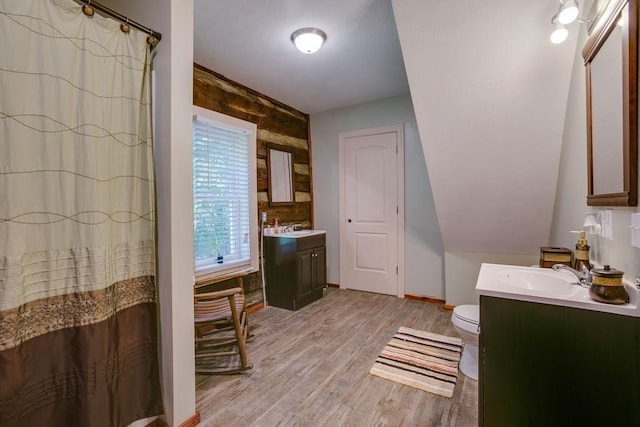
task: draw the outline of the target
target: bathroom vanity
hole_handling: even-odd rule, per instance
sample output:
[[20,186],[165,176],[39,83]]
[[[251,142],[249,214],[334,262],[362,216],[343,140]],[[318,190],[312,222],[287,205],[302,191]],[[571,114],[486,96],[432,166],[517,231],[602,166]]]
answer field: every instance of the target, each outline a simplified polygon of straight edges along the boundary
[[483,264],[476,288],[480,295],[479,380],[479,426],[640,426],[640,324],[637,289],[630,289],[631,303],[620,306],[598,303],[590,300],[587,289],[574,284],[571,275],[544,269]]
[[277,307],[293,310],[297,310],[322,297],[326,282],[326,232],[318,230],[304,230],[265,236],[264,244],[267,304]]

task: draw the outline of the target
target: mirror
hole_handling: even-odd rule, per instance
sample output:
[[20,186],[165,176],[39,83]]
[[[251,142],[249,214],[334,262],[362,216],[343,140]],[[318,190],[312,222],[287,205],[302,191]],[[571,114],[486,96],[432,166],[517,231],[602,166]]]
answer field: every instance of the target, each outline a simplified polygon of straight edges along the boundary
[[637,206],[637,58],[638,0],[608,0],[600,7],[591,27],[589,37],[582,52],[586,67],[587,114],[588,191],[586,203],[590,206]]
[[293,180],[293,150],[287,147],[274,144],[267,144],[268,187],[269,205],[271,206],[293,205],[295,201],[294,181]]

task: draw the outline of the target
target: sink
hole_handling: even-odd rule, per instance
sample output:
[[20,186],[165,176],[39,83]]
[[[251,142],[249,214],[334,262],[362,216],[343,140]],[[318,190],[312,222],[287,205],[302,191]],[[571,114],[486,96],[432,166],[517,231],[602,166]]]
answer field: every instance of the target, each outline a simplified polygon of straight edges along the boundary
[[265,237],[273,237],[294,238],[298,238],[320,234],[327,233],[323,230],[298,230],[294,231],[283,232],[276,234],[265,235]]
[[557,296],[560,295],[568,295],[577,293],[580,288],[576,280],[571,279],[573,276],[568,277],[553,270],[539,269],[524,270],[518,269],[506,269],[498,272],[498,279],[508,286],[530,291],[543,295]]
[[312,230],[300,230],[298,231],[291,231],[282,233],[280,234],[291,236],[300,236],[307,235],[312,233]]
[[481,296],[487,296],[576,308],[636,317],[640,317],[640,298],[638,289],[631,283],[623,278],[623,282],[630,297],[630,303],[620,305],[606,304],[594,301],[589,296],[588,289],[578,285],[576,277],[566,270],[556,271],[545,268],[483,263],[481,267],[476,284],[476,293]]

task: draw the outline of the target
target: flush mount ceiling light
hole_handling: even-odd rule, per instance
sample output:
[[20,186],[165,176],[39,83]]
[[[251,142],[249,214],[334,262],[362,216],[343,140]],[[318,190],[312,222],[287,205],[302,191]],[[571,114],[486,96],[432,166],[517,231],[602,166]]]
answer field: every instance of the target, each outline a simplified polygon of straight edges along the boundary
[[315,28],[303,28],[296,31],[291,35],[291,39],[297,48],[297,49],[306,54],[311,54],[319,50],[320,48],[326,40],[326,34],[322,31]]

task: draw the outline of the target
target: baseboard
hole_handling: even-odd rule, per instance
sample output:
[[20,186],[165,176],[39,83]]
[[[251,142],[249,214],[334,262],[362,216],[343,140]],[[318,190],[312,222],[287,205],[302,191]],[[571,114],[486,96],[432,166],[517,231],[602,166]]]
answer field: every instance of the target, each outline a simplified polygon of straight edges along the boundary
[[[194,427],[201,422],[199,411],[186,420],[180,423],[178,427]],[[159,418],[156,418],[155,420],[145,427],[169,427],[168,424]]]
[[265,304],[263,303],[259,303],[252,306],[247,307],[245,311],[249,314],[257,311],[265,307]]
[[199,412],[194,413],[191,417],[179,424],[179,427],[194,427],[198,424],[199,424],[201,420]]
[[404,298],[407,299],[416,300],[433,303],[441,304],[445,305],[446,301],[442,299],[431,297],[417,296],[415,295],[405,294]]
[[405,299],[417,300],[427,302],[441,304],[445,310],[452,310],[457,306],[449,304],[448,303],[447,305],[446,300],[438,298],[429,297],[417,296],[413,295],[405,294]]

